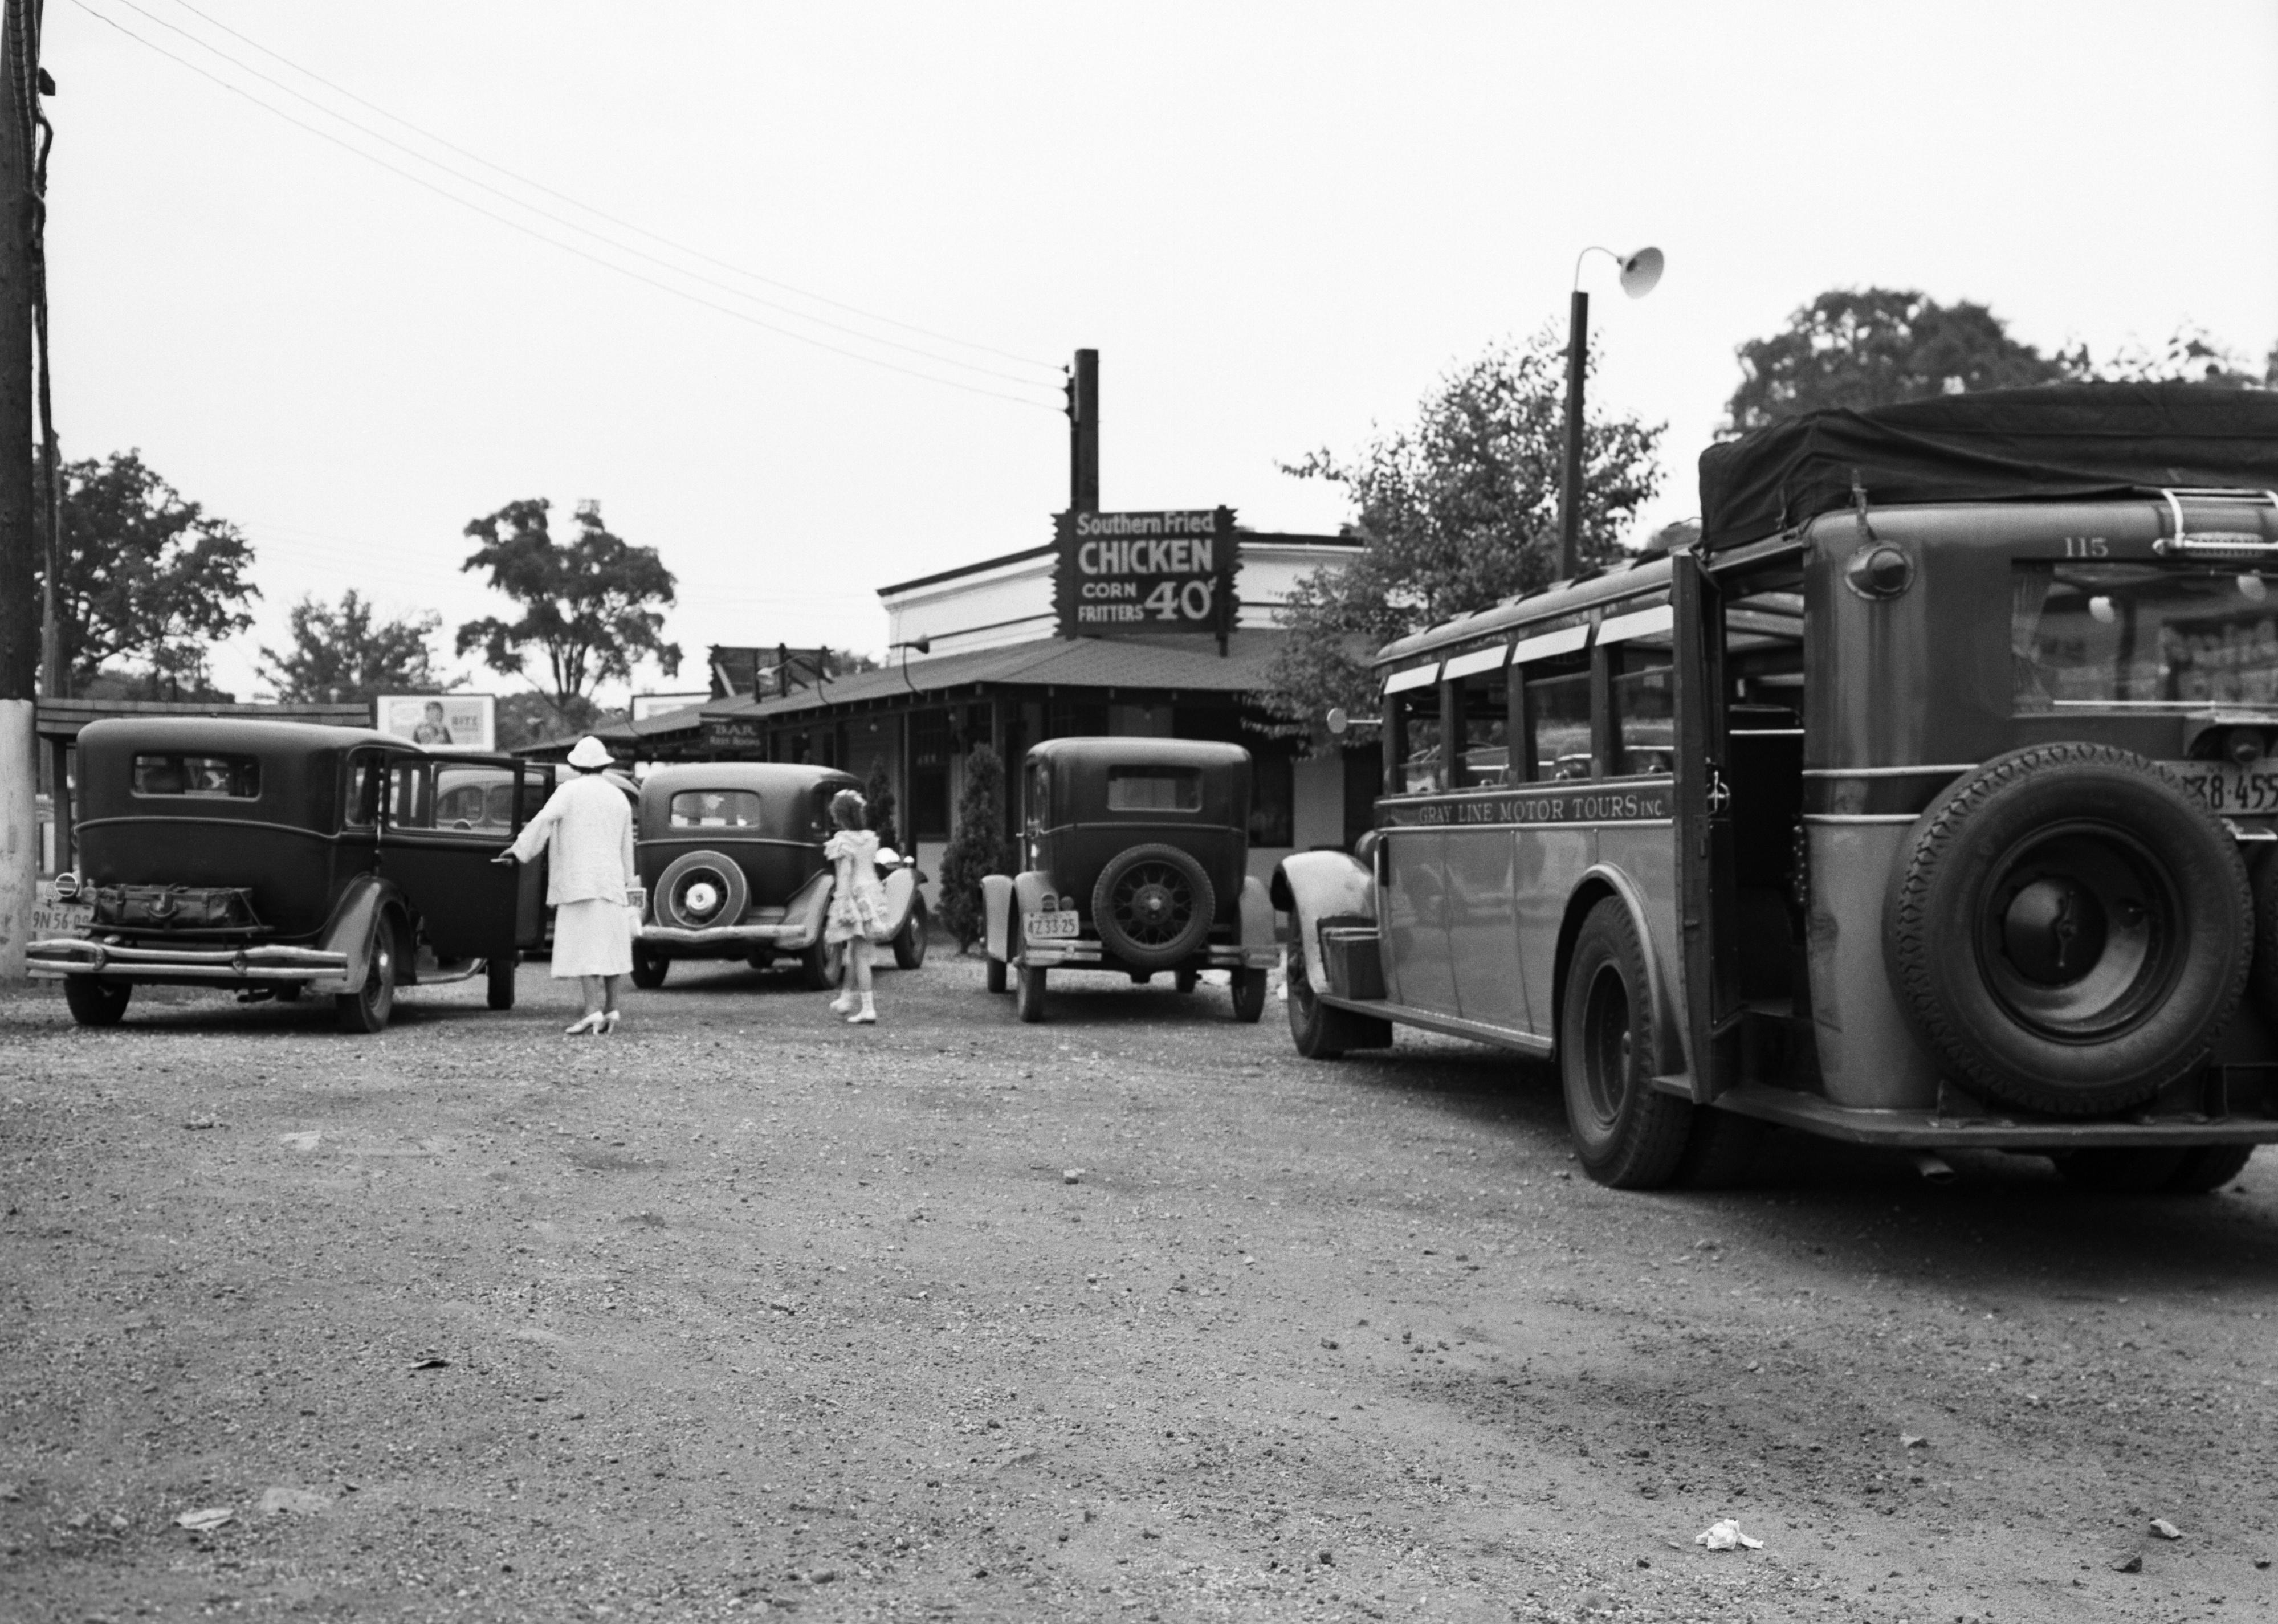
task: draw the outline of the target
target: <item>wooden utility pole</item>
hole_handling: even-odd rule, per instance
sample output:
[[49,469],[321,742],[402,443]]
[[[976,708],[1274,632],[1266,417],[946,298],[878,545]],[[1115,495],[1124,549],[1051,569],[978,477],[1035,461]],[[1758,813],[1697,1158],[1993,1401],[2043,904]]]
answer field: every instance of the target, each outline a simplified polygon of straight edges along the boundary
[[1563,463],[1559,514],[1559,544],[1557,577],[1570,580],[1579,574],[1584,468],[1584,407],[1589,300],[1587,293],[1577,287],[1571,294]]
[[23,980],[40,865],[36,818],[38,771],[35,718],[42,649],[40,596],[35,588],[35,560],[42,544],[34,498],[32,331],[36,263],[34,242],[37,201],[34,176],[38,78],[34,0],[5,0],[0,14],[0,982]]
[[1067,385],[1067,412],[1071,423],[1071,512],[1098,512],[1100,506],[1098,415],[1098,352],[1094,349],[1077,349]]

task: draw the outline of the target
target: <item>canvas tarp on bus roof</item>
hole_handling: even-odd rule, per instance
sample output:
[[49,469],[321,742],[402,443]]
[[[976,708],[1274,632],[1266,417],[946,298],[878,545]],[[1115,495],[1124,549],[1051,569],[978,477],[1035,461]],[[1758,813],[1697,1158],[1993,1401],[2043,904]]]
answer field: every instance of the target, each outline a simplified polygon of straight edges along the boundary
[[1704,451],[1699,463],[1705,551],[1766,538],[1853,504],[1854,484],[1871,506],[1926,502],[2076,499],[2184,486],[2278,489],[2278,392],[2231,390],[2183,384],[2136,385],[2091,384],[1964,393],[1861,411],[1833,410],[1805,414]]

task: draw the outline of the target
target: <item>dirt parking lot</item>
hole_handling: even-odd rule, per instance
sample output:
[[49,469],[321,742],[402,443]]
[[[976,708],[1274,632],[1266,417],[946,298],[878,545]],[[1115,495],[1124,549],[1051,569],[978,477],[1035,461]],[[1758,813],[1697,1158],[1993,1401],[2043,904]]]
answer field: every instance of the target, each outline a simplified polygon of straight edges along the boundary
[[[543,964],[523,969],[520,1010],[491,1015],[477,986],[410,994],[381,1038],[336,1035],[322,1010],[145,993],[118,1029],[80,1032],[46,990],[0,999],[0,1614],[11,1619],[806,1619],[2143,1620],[2278,1617],[2271,1433],[2278,1405],[2278,1153],[2258,1157],[2236,1188],[2198,1199],[2087,1197],[2026,1158],[1958,1157],[1956,1183],[1926,1185],[1905,1160],[1780,1140],[1744,1189],[1644,1196],[1601,1191],[1573,1170],[1550,1076],[1474,1047],[1405,1035],[1390,1053],[1326,1065],[1295,1057],[1274,1003],[1258,1027],[1234,1024],[1225,997],[1070,977],[1047,1025],[1021,1027],[971,963],[940,954],[922,972],[881,976],[882,1025],[850,1030],[777,977],[682,965],[613,1038],[570,1041]],[[1728,1517],[1762,1548],[1705,1551],[1694,1536]]]

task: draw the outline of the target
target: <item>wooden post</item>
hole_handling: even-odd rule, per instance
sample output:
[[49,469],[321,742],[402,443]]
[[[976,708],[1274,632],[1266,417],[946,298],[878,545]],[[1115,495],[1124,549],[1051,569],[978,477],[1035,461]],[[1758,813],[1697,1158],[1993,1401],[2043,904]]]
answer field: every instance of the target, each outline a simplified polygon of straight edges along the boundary
[[40,594],[35,589],[35,561],[42,545],[34,496],[32,343],[34,210],[33,132],[36,113],[36,54],[31,43],[34,19],[25,0],[5,0],[0,16],[0,982],[22,980],[40,867],[36,807],[38,766],[35,718],[42,649]]
[[1071,511],[1097,512],[1100,507],[1100,484],[1098,422],[1098,351],[1092,349],[1077,349],[1068,387],[1068,414],[1071,423]]
[[1571,579],[1579,573],[1579,548],[1584,454],[1583,408],[1586,361],[1588,294],[1578,287],[1571,294],[1564,431],[1563,468],[1561,487],[1558,579]]

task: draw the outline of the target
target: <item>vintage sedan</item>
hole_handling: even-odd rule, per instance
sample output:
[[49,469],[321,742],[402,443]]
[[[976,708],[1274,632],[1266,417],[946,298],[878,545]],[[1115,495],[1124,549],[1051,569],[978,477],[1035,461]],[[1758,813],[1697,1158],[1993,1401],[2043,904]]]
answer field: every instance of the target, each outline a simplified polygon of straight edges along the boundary
[[1230,972],[1236,1018],[1253,1023],[1263,1014],[1270,969],[1279,957],[1274,913],[1265,888],[1247,873],[1251,760],[1239,745],[1150,737],[1063,737],[1030,750],[1021,772],[1024,870],[1015,877],[989,876],[982,881],[988,986],[994,993],[1013,988],[1020,1019],[1041,1021],[1047,971],[1076,968],[1122,972],[1141,984],[1166,971],[1181,991],[1191,991],[1204,969]]
[[[853,775],[831,768],[783,763],[712,763],[659,767],[641,784],[637,824],[637,865],[648,898],[635,950],[633,979],[642,987],[660,987],[675,958],[741,958],[758,969],[790,958],[808,987],[833,985],[837,972],[822,940],[833,874],[822,851],[831,829],[829,802],[840,790],[862,788]],[[898,966],[915,970],[925,957],[927,915],[916,868],[881,854],[880,869],[893,925],[892,949]]]
[[80,734],[79,871],[57,878],[58,896],[91,906],[87,934],[38,940],[28,949],[31,974],[62,980],[68,1006],[80,1024],[102,1026],[119,1021],[138,983],[228,987],[247,1001],[330,993],[343,1029],[371,1033],[387,1024],[399,987],[487,975],[490,1007],[512,1007],[517,951],[543,939],[544,865],[519,872],[491,865],[551,791],[554,768],[503,756],[429,751],[371,730],[264,721],[171,718],[96,721]]

